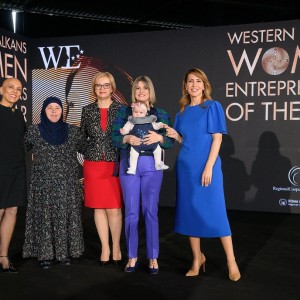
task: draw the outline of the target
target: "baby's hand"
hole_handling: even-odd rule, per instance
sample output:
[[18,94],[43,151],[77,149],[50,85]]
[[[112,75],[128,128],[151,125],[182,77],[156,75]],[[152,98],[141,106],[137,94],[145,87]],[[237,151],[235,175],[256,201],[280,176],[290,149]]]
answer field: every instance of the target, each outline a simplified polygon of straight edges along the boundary
[[160,129],[165,128],[164,124],[165,126],[165,124],[161,122],[159,122],[157,123]]
[[120,132],[123,136],[125,134],[125,130],[122,128],[120,128]]

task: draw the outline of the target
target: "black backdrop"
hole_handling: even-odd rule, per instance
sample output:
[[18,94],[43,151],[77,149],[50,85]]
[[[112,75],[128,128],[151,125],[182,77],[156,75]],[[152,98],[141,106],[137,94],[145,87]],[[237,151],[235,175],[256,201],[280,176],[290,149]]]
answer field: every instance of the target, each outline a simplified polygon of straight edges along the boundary
[[[204,70],[210,79],[213,89],[212,98],[222,102],[227,118],[228,135],[224,136],[221,152],[224,176],[224,182],[227,205],[228,209],[279,212],[300,213],[300,170],[299,145],[300,95],[299,64],[300,57],[299,42],[300,21],[286,21],[284,22],[266,23],[184,30],[69,37],[45,39],[30,39],[0,29],[0,72],[1,78],[16,76],[21,80],[24,86],[24,92],[18,105],[23,111],[28,124],[39,122],[39,114],[42,101],[48,96],[53,95],[60,97],[64,101],[67,122],[79,125],[81,108],[92,100],[90,93],[90,82],[93,75],[99,70],[109,71],[115,76],[118,91],[117,100],[130,102],[130,90],[132,82],[138,75],[147,75],[153,80],[158,100],[157,106],[164,108],[169,112],[173,121],[178,108],[183,76],[188,69],[198,67]],[[175,206],[175,160],[180,146],[176,145],[170,150],[166,151],[166,163],[171,166],[164,174],[160,205],[165,206]]]

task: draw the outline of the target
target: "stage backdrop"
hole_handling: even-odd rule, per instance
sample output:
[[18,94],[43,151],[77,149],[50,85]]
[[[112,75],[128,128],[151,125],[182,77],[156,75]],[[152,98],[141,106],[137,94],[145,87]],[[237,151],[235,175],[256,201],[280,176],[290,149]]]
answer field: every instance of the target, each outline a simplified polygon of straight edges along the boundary
[[[225,111],[228,130],[228,135],[224,136],[221,153],[224,176],[224,185],[228,209],[256,211],[300,213],[300,168],[299,145],[300,98],[299,62],[300,20],[283,22],[265,23],[183,30],[71,37],[44,39],[30,39],[12,34],[1,29],[1,44],[0,69],[1,79],[11,76],[18,76],[24,85],[24,91],[19,106],[23,111],[28,124],[39,122],[39,115],[42,101],[50,95],[57,96],[64,101],[67,122],[79,125],[82,107],[93,101],[90,92],[91,77],[98,71],[109,71],[114,75],[117,85],[116,102],[130,102],[130,91],[133,80],[140,75],[147,75],[153,80],[158,100],[157,106],[166,109],[170,114],[173,122],[178,108],[183,76],[188,69],[198,67],[204,70],[210,79],[213,90],[213,99],[220,101]],[[164,171],[164,180],[161,195],[160,206],[174,206],[176,199],[175,161],[180,147],[175,143],[174,148],[165,152],[165,160],[171,169]],[[79,154],[77,162],[82,163],[82,158]]]

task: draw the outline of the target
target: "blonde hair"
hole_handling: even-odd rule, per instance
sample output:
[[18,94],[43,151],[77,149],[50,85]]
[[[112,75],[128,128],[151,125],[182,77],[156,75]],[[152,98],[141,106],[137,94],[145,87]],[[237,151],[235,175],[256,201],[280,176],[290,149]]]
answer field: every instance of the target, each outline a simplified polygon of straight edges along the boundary
[[111,73],[107,72],[97,72],[94,76],[92,80],[92,89],[91,91],[93,96],[96,97],[98,97],[97,96],[95,92],[95,86],[97,79],[103,77],[107,77],[109,79],[112,89],[112,90],[114,94],[116,90],[116,85],[115,80]]
[[146,88],[149,89],[149,96],[150,94],[149,101],[149,105],[152,106],[153,106],[154,103],[156,103],[156,99],[155,92],[153,84],[151,80],[148,76],[142,75],[144,76],[141,76],[137,77],[133,83],[132,88],[132,93],[131,98],[133,103],[138,101],[135,98],[135,94],[136,88],[139,82],[143,82]]
[[200,105],[202,106],[204,101],[210,99],[211,99],[211,95],[212,91],[211,85],[208,79],[206,74],[202,70],[197,68],[194,68],[189,70],[185,73],[182,85],[182,96],[180,100],[179,101],[180,112],[184,112],[185,107],[191,104],[191,100],[190,96],[187,92],[186,88],[188,75],[192,74],[199,78],[203,81],[204,85],[204,88],[202,97]]

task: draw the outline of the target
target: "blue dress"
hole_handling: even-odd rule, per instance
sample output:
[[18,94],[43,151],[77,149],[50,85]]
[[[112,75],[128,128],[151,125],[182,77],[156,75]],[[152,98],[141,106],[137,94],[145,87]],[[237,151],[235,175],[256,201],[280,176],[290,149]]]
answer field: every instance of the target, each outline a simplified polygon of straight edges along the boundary
[[227,134],[224,111],[220,103],[212,100],[206,100],[203,108],[199,105],[186,107],[183,113],[177,113],[174,126],[184,139],[177,160],[176,172],[177,184],[177,192],[175,222],[175,232],[192,237],[221,237],[231,235],[231,231],[227,216],[223,186],[223,177],[220,157],[218,156],[213,168],[212,183],[207,187],[201,185],[201,177],[209,155],[211,147],[213,133]]

